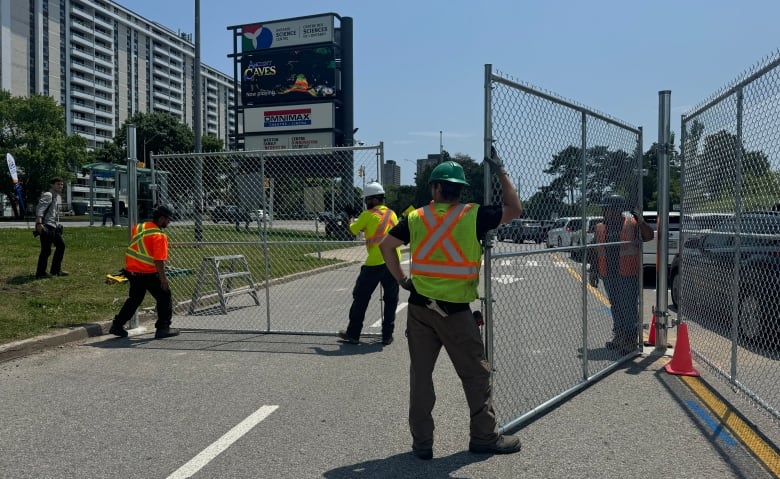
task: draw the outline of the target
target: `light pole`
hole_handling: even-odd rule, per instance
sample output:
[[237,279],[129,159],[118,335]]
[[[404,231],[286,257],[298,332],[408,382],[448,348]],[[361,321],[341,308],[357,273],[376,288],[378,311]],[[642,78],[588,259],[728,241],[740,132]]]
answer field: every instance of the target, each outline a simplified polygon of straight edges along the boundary
[[159,131],[158,133],[156,133],[148,139],[144,138],[146,137],[141,137],[145,140],[143,144],[143,155],[144,153],[143,159],[144,165],[145,165],[147,161],[146,148],[149,143],[153,140],[160,135]]

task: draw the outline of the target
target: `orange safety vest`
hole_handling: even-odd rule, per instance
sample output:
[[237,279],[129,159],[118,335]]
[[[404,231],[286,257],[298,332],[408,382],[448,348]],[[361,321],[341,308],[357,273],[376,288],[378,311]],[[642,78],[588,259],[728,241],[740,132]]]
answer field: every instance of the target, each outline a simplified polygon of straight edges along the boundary
[[151,253],[157,253],[158,258],[160,255],[158,249],[161,247],[166,249],[161,259],[167,259],[167,238],[160,228],[153,222],[148,222],[135,225],[133,231],[133,236],[126,251],[125,260],[125,267],[128,271],[136,273],[156,273],[155,259]]
[[383,238],[387,236],[387,232],[395,226],[397,222],[392,219],[394,211],[387,207],[384,211],[378,208],[374,208],[368,211],[376,217],[379,218],[379,222],[376,228],[373,232],[366,232],[365,243],[367,248],[379,244]]
[[[624,217],[620,233],[619,260],[619,276],[635,276],[639,274],[641,266],[641,250],[636,241],[637,237],[637,232],[636,221],[632,218]],[[594,241],[601,245],[596,248],[598,263],[598,267],[600,276],[605,277],[607,273],[606,247],[602,245],[606,242],[606,223],[598,223],[595,228],[594,237]]]

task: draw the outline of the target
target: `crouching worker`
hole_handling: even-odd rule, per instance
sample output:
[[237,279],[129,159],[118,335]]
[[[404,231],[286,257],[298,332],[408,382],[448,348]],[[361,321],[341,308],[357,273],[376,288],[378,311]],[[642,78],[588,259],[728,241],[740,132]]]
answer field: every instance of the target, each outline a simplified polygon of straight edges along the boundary
[[165,271],[165,262],[168,258],[168,238],[162,230],[170,224],[173,213],[168,207],[161,205],[154,210],[152,221],[137,224],[133,227],[132,236],[125,257],[125,268],[129,283],[129,296],[120,311],[115,317],[109,330],[111,334],[124,338],[129,334],[123,327],[131,318],[142,303],[147,291],[155,298],[157,315],[155,339],[160,339],[178,335],[179,331],[170,327],[172,320],[172,297]]

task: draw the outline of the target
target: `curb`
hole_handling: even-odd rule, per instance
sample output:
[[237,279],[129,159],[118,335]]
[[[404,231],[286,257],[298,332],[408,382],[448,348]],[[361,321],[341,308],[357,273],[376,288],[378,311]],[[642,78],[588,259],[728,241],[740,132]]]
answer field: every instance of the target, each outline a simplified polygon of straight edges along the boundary
[[[48,349],[62,346],[66,344],[95,337],[104,336],[109,336],[108,331],[112,323],[111,319],[103,322],[86,324],[84,325],[61,329],[39,336],[9,343],[4,344],[0,344],[0,363],[27,356]],[[150,320],[144,321],[139,318],[139,329],[145,323]],[[154,318],[150,319],[153,323]]]
[[0,345],[0,363],[13,359],[23,357],[42,350],[62,345],[68,343],[93,337],[104,335],[110,326],[111,321],[96,323],[91,323],[80,326],[62,329],[44,335]]

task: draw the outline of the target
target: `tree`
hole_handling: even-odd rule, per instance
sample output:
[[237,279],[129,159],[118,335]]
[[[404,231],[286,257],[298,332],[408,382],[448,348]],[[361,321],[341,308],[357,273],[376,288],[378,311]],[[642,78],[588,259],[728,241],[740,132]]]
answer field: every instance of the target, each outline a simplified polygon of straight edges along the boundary
[[159,154],[192,152],[194,148],[194,134],[192,129],[187,125],[181,122],[179,118],[168,113],[160,112],[145,113],[139,112],[128,119],[117,132],[114,141],[119,148],[126,149],[128,125],[134,125],[136,129],[136,152],[139,160],[148,163],[150,153]]
[[201,152],[220,152],[224,151],[224,141],[212,135],[206,135],[201,138]]
[[[0,148],[14,156],[25,203],[31,212],[39,196],[50,188],[50,179],[55,176],[60,176],[67,182],[80,167],[88,161],[87,140],[79,135],[67,135],[64,110],[50,97],[39,95],[28,97],[13,97],[8,91],[0,91]],[[25,212],[19,211],[15,193],[11,181],[1,181],[0,191],[8,196],[11,201],[16,216],[22,216]]]

